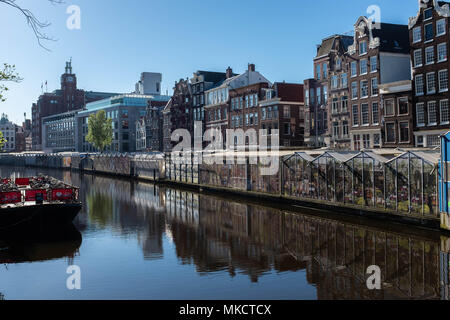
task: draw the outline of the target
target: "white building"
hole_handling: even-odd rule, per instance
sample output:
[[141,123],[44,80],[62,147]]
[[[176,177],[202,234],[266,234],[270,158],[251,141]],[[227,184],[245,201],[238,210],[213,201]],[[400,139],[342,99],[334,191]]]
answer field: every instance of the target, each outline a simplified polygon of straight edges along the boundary
[[162,73],[157,73],[145,72],[141,74],[140,82],[136,83],[135,94],[146,95],[160,95],[161,93]]
[[16,134],[16,128],[15,124],[8,120],[8,119],[4,114],[0,120],[0,130],[3,134],[3,138],[7,141],[5,143],[2,151],[7,152],[14,152],[16,148],[16,140],[15,142]]

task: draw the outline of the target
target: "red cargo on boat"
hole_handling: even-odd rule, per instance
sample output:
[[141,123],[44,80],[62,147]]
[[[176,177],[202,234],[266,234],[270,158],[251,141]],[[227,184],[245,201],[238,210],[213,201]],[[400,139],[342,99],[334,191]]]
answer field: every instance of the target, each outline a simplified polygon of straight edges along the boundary
[[21,192],[19,191],[14,191],[10,192],[4,192],[0,193],[0,204],[13,204],[18,203],[22,201],[21,196]]
[[74,194],[73,189],[55,189],[53,190],[52,191],[52,200],[55,201],[64,201],[73,200],[73,198]]
[[30,178],[16,178],[15,183],[16,185],[21,186],[26,186],[30,185]]
[[47,191],[43,189],[41,190],[26,190],[25,195],[25,201],[36,201],[36,194],[42,194],[44,202],[45,201],[46,201],[48,197],[47,196]]

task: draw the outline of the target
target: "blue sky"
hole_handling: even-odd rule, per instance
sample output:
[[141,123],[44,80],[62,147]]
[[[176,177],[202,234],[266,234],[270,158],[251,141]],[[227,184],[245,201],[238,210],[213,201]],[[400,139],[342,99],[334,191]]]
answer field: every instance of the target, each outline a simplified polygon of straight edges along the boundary
[[[64,70],[65,62],[72,56],[74,71],[77,75],[79,88],[88,90],[114,92],[131,92],[142,71],[163,72],[163,90],[171,92],[174,82],[182,78],[191,77],[195,70],[224,71],[230,65],[237,74],[246,69],[248,62],[255,63],[258,70],[272,81],[300,82],[312,76],[312,60],[321,39],[333,34],[350,32],[359,15],[366,15],[367,8],[372,5],[380,6],[382,22],[407,24],[409,17],[416,15],[418,7],[417,0],[340,0],[280,0],[276,1],[258,0],[223,1],[213,0],[127,0],[65,0],[65,4],[53,6],[45,0],[17,0],[17,3],[33,11],[37,17],[53,24],[44,31],[58,41],[45,43],[50,52],[39,47],[23,16],[12,8],[0,4],[0,28],[3,32],[0,42],[0,63],[15,64],[24,81],[19,84],[11,84],[7,102],[0,103],[0,107],[14,122],[22,122],[24,112],[30,117],[32,104],[41,92],[41,83],[47,80],[49,92],[60,87],[59,78]],[[81,30],[69,30],[65,24],[69,16],[66,12],[68,5],[78,5],[81,10]]]

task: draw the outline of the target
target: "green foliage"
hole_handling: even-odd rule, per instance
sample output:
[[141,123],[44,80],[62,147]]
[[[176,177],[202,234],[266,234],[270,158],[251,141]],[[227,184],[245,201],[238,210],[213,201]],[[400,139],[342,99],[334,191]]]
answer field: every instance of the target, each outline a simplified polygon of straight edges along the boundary
[[[0,69],[0,83],[3,82],[18,82],[22,81],[22,80],[16,72],[15,69],[15,65],[10,65],[6,63],[4,63],[3,69]],[[3,94],[4,92],[10,90],[5,85],[1,84],[0,85],[0,102],[4,102],[6,99]]]
[[3,134],[4,133],[0,131],[0,151],[2,151],[4,146],[7,141],[4,137]]
[[95,148],[101,152],[103,152],[108,145],[109,147],[112,143],[113,137],[112,120],[107,118],[105,110],[101,110],[95,114],[90,114],[88,121],[88,134],[86,138],[86,141],[92,144]]

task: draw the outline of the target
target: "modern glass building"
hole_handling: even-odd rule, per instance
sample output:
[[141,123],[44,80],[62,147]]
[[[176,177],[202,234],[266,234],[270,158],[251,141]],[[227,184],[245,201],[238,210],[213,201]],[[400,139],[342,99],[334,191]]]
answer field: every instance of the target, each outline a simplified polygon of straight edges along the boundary
[[158,101],[165,102],[169,101],[170,97],[162,95],[147,95],[125,94],[90,103],[86,105],[86,110],[79,112],[76,117],[78,138],[76,143],[78,152],[94,152],[98,151],[85,139],[88,133],[88,119],[91,114],[94,114],[101,110],[105,111],[108,118],[112,119],[113,129],[113,141],[112,145],[108,147],[106,151],[123,153],[130,152],[136,152],[136,122],[144,118],[146,114],[146,109],[149,101]]
[[42,128],[43,134],[43,151],[52,153],[76,151],[76,126],[77,128],[76,117],[78,110],[65,113],[59,114],[43,118],[42,122],[43,122]]

